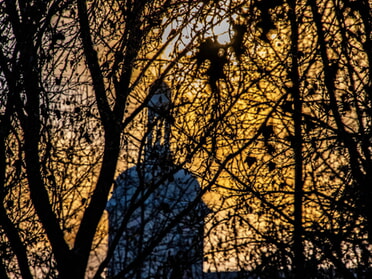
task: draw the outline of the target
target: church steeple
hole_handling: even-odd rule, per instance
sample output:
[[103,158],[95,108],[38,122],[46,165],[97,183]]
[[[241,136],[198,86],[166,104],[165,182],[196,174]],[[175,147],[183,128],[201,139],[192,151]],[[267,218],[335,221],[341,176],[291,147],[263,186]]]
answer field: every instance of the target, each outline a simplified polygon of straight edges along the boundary
[[171,128],[171,120],[172,118],[170,112],[172,106],[171,97],[171,91],[168,85],[164,81],[156,80],[150,88],[149,94],[152,97],[148,103],[148,121],[147,125],[148,129],[148,135],[146,141],[145,158],[152,161],[170,157],[170,151],[169,147]]
[[[199,197],[200,187],[198,182],[186,169],[180,169],[173,164],[169,147],[172,121],[171,113],[172,105],[170,88],[163,81],[156,81],[150,89],[149,93],[151,97],[148,103],[147,135],[145,139],[144,157],[145,162],[131,168],[121,173],[115,183],[113,194],[106,207],[109,214],[109,246],[115,245],[113,255],[107,270],[108,277],[115,277],[121,274],[123,279],[144,278],[187,278],[200,279],[204,276],[202,272],[203,244],[204,205]],[[140,263],[133,267],[129,265],[140,258]],[[192,209],[188,206],[197,201],[197,205]],[[126,273],[122,275],[122,271],[127,269]],[[118,233],[120,238],[116,244]],[[153,247],[152,251],[148,252],[151,247]]]

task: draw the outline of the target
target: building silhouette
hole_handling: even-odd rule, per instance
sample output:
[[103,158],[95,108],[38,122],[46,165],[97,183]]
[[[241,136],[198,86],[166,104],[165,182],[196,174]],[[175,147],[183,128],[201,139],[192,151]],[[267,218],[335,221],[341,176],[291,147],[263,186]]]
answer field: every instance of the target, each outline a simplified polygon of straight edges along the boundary
[[186,170],[180,168],[173,164],[169,143],[171,128],[171,89],[163,82],[157,80],[150,89],[151,98],[148,104],[147,134],[142,162],[120,174],[115,183],[113,194],[107,204],[107,210],[109,214],[109,247],[116,245],[107,270],[108,278],[116,276],[120,278],[150,278],[173,279],[194,278],[198,279],[203,277],[202,267],[203,251],[203,221],[206,209],[199,196],[200,188],[198,181]]

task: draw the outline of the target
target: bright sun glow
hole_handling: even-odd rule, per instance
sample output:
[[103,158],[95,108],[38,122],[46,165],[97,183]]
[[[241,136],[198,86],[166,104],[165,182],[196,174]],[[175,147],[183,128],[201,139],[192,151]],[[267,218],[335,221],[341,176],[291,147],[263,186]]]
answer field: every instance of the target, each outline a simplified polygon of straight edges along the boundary
[[216,39],[218,43],[225,45],[231,42],[234,33],[232,30],[230,21],[227,19],[222,19],[224,20],[214,18],[211,16],[207,21],[211,27],[209,28],[204,25],[200,23],[194,22],[190,22],[185,25],[179,35],[177,35],[173,38],[172,38],[175,33],[180,27],[180,22],[175,21],[169,24],[165,29],[163,33],[162,38],[163,44],[170,40],[170,42],[163,54],[167,57],[175,50],[180,51],[184,50],[188,45],[200,37],[200,33],[202,32],[204,38],[212,38]]
[[232,36],[233,35],[231,31],[230,23],[226,20],[223,21],[215,26],[214,27],[212,30],[212,36],[216,37],[218,43],[222,44],[226,44],[230,42],[231,42]]

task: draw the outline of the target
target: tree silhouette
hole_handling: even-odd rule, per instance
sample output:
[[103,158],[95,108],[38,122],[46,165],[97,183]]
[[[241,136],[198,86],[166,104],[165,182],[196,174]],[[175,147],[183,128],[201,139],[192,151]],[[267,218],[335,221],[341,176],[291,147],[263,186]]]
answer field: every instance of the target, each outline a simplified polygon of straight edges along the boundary
[[[155,126],[147,126],[146,116],[151,94],[150,86],[155,80],[166,81],[172,89],[172,109],[166,116],[171,126],[170,147],[176,167],[188,169],[198,180],[202,189],[198,198],[205,194],[215,212],[205,219],[206,267],[211,271],[241,271],[241,276],[280,277],[310,278],[342,276],[346,278],[370,276],[372,218],[370,182],[372,178],[371,147],[371,2],[366,0],[318,1],[313,0],[255,1],[104,1],[96,0],[16,1],[6,0],[0,3],[0,196],[0,207],[0,278],[77,278],[101,276],[108,262],[105,220],[105,209],[115,177],[124,170],[143,163],[145,141]],[[224,32],[230,37],[230,42],[220,43],[216,29],[223,22],[229,24]],[[154,242],[144,250],[143,257],[150,257],[154,246],[166,235],[165,230],[154,236]],[[182,214],[170,221],[169,231],[182,219]],[[130,220],[133,209],[123,219]]]
[[[218,6],[207,2],[150,1],[4,1],[0,4],[1,14],[1,51],[0,55],[1,105],[1,210],[1,275],[5,278],[21,277],[26,278],[83,278],[87,274],[94,273],[105,254],[101,247],[105,245],[105,208],[115,176],[126,167],[141,161],[141,146],[144,142],[146,108],[151,97],[148,89],[153,80],[170,80],[172,87],[182,81],[172,80],[177,71],[185,71],[189,65],[182,66],[182,60],[204,35],[215,23],[206,19],[206,15],[218,10]],[[183,141],[178,144],[171,142],[177,147],[187,146],[190,150],[187,156],[187,162],[191,162],[203,145]],[[169,45],[173,45],[172,57],[162,57]],[[184,32],[191,32],[193,40],[185,40]],[[206,128],[198,132],[202,136],[211,132]],[[98,263],[91,263],[94,254],[98,254]],[[183,166],[185,157],[179,157],[178,165]],[[153,237],[159,241],[165,236],[160,234]],[[184,136],[193,137],[187,131],[183,131]],[[172,220],[172,226],[176,226],[178,220]],[[145,257],[151,253],[151,246],[147,251]],[[205,21],[201,28],[200,20]]]
[[[366,187],[367,171],[370,160],[370,144],[365,141],[369,130],[370,92],[369,36],[370,32],[370,4],[366,2],[333,1],[326,3],[314,1],[279,1],[268,4],[264,1],[254,1],[241,6],[235,18],[235,26],[243,26],[236,31],[244,47],[238,48],[232,43],[229,62],[225,64],[226,79],[220,79],[219,85],[230,98],[236,92],[240,92],[240,102],[244,100],[244,111],[241,122],[235,120],[242,110],[236,109],[234,117],[223,119],[232,123],[221,130],[226,131],[228,127],[239,127],[238,137],[231,140],[225,138],[235,159],[225,166],[225,180],[220,180],[216,187],[223,197],[227,217],[220,220],[220,224],[212,224],[209,234],[212,243],[210,255],[211,266],[218,270],[218,262],[235,256],[234,269],[247,270],[265,278],[273,278],[281,273],[298,278],[329,277],[339,274],[346,278],[361,277],[370,272],[369,225],[369,205],[366,201],[369,191]],[[217,240],[214,236],[220,231],[229,231],[231,236]]]

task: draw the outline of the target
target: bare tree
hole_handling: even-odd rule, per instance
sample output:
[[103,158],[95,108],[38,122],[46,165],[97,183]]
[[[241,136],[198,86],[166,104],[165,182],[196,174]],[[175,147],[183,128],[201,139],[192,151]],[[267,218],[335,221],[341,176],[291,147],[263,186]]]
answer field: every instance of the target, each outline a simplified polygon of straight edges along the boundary
[[[149,88],[155,80],[166,81],[172,89],[172,107],[166,117],[171,124],[169,142],[176,171],[185,167],[198,178],[203,189],[195,199],[153,237],[119,275],[133,274],[143,257],[149,257],[156,246],[187,214],[203,194],[207,193],[216,212],[207,218],[205,251],[211,271],[242,270],[261,277],[290,276],[301,278],[341,274],[345,277],[363,276],[370,269],[371,217],[369,181],[371,177],[371,9],[369,1],[224,1],[58,1],[6,1],[1,2],[0,51],[0,138],[1,256],[0,277],[40,277],[83,278],[90,268],[98,279],[116,248],[110,247],[93,268],[88,262],[93,253],[99,253],[99,247],[106,246],[105,208],[115,177],[125,169],[143,165],[145,144],[156,125],[146,126],[147,107],[152,97]],[[122,222],[121,233],[134,214],[146,201],[142,199],[127,210]],[[149,198],[156,191],[156,183],[149,188],[142,185]],[[159,176],[158,186],[173,175]],[[219,40],[222,32],[227,41]],[[218,32],[222,24],[228,27]]]
[[[190,65],[181,61],[189,54],[192,48],[221,18],[219,5],[203,1],[2,1],[1,6],[1,51],[0,55],[1,103],[1,227],[2,248],[1,257],[1,274],[8,277],[35,277],[84,278],[89,264],[89,257],[106,237],[107,233],[102,222],[106,205],[115,177],[124,166],[117,163],[128,166],[141,161],[141,145],[146,137],[142,131],[147,104],[151,97],[148,88],[156,79],[169,81],[173,87],[182,81],[173,78],[178,71],[185,71]],[[181,149],[183,144],[190,149],[187,156],[178,158],[181,166],[191,162],[205,144],[197,142],[187,130],[179,130],[185,142],[173,143]],[[201,139],[211,135],[211,131],[207,126],[199,134]],[[170,56],[163,58],[169,44],[174,44]],[[148,256],[154,247],[152,243],[143,256]],[[166,231],[154,239],[160,242]],[[168,229],[177,225],[177,220],[173,220]],[[178,102],[178,108],[186,106]],[[190,33],[190,38],[183,33]]]
[[235,268],[245,270],[270,278],[280,276],[280,272],[300,278],[322,276],[332,276],[336,273],[348,278],[354,278],[355,274],[362,277],[370,268],[370,252],[368,236],[369,212],[365,198],[369,195],[365,188],[370,158],[370,141],[366,135],[369,131],[370,85],[369,43],[370,37],[370,8],[366,2],[333,1],[325,3],[318,1],[252,1],[242,6],[235,19],[235,34],[240,34],[239,48],[232,42],[227,48],[233,51],[226,64],[226,76],[219,77],[219,85],[230,97],[236,90],[242,88],[240,100],[246,100],[244,112],[245,126],[231,117],[224,120],[235,124],[220,129],[226,131],[228,127],[239,127],[238,137],[227,141],[226,145],[239,154],[236,161],[226,165],[226,180],[220,180],[216,186],[229,203],[230,210],[226,209],[227,218],[221,218],[221,224],[212,226],[210,232],[211,240],[216,231],[230,229],[231,237],[214,240],[218,245],[211,248],[211,263],[219,254],[219,261],[235,256]]

